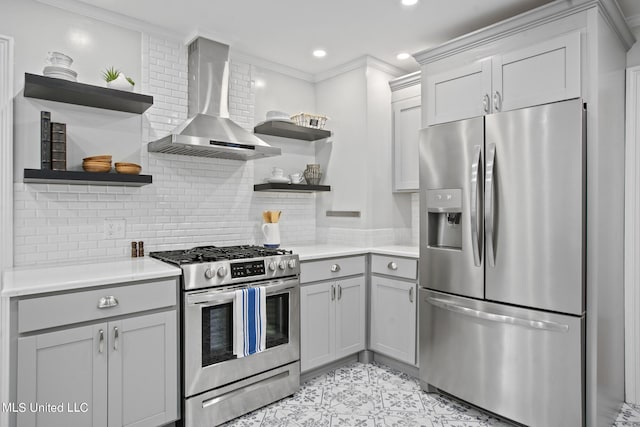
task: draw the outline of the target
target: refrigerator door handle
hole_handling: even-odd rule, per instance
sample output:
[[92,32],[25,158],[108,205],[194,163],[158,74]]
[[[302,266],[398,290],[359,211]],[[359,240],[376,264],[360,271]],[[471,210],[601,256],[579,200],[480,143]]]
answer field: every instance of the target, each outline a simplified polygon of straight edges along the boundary
[[484,320],[501,323],[505,323],[528,328],[556,332],[568,332],[569,325],[548,321],[523,319],[516,317],[493,313],[478,310],[452,303],[442,299],[431,297],[426,297],[424,301],[449,311]]
[[475,148],[473,158],[473,162],[471,166],[471,193],[470,210],[471,232],[472,248],[473,252],[474,264],[477,268],[481,266],[480,249],[480,234],[478,231],[478,197],[480,180],[478,175],[479,173],[481,158],[481,146],[477,145]]
[[486,163],[485,186],[485,202],[484,200],[485,218],[486,248],[487,253],[486,258],[490,267],[495,267],[494,232],[495,225],[494,198],[494,178],[496,150],[496,145],[493,143],[488,145],[488,154]]

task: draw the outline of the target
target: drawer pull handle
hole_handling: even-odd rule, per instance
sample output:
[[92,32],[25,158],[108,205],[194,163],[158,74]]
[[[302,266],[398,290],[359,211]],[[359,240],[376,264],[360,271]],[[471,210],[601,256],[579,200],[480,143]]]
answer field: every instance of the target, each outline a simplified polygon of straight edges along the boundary
[[104,333],[103,329],[100,329],[99,332],[99,345],[98,347],[99,353],[103,353],[104,345]]
[[340,300],[342,296],[342,289],[341,285],[338,285],[338,300]]
[[335,299],[336,294],[335,291],[335,285],[331,285],[331,301],[334,301]]
[[409,299],[412,304],[414,300],[414,290],[415,289],[411,288],[409,290]]
[[388,266],[387,266],[390,270],[394,270],[394,271],[398,269],[398,267],[396,263],[394,262],[389,262]]
[[114,327],[114,345],[113,347],[114,351],[117,351],[118,349],[119,331],[117,327]]
[[117,299],[113,296],[111,296],[101,297],[98,303],[98,308],[103,309],[117,306],[119,303]]
[[333,264],[331,267],[331,272],[339,272],[341,269],[339,264]]

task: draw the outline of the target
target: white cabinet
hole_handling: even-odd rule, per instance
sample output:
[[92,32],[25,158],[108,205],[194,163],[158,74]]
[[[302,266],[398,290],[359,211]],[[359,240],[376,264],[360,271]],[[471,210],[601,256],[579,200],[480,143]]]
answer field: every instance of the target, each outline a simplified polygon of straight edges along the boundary
[[580,32],[572,32],[552,39],[479,60],[435,74],[426,76],[427,94],[427,124],[429,125],[479,116],[490,113],[515,109],[578,97],[581,93],[580,54]]
[[304,372],[358,352],[365,349],[365,284],[364,277],[356,277],[341,280],[301,286],[301,371]]
[[373,254],[371,258],[371,317],[370,348],[376,352],[415,366],[417,359],[416,353],[417,311],[417,260],[397,257],[384,256]]
[[[366,320],[365,301],[364,256],[304,262],[301,263],[301,299],[300,303],[301,319],[301,371],[306,371],[356,353],[365,349],[365,324]],[[351,273],[352,277],[345,277],[344,273]]]
[[[51,327],[36,322],[36,318],[50,319],[53,325],[65,328],[51,332],[36,332],[18,336],[17,379],[17,401],[30,405],[49,403],[64,404],[63,412],[42,410],[18,412],[17,426],[73,426],[118,427],[122,426],[151,427],[163,425],[178,418],[178,350],[176,298],[177,284],[175,279],[71,293],[18,300],[19,331]],[[86,315],[93,324],[81,326],[60,323],[64,316],[84,319]],[[133,301],[129,298],[150,286],[156,290],[143,301]],[[47,317],[37,312],[36,307],[49,307]],[[141,309],[166,309],[149,314],[136,312]],[[78,301],[87,301],[86,307],[77,305]],[[96,311],[92,318],[86,313]],[[128,313],[129,317],[115,316]],[[100,294],[98,301],[91,299]]]
[[461,67],[448,70],[439,74],[426,76],[427,96],[425,102],[427,110],[427,125],[441,123],[473,117],[481,116],[490,112],[491,76],[491,59],[484,59]]
[[419,185],[418,167],[419,163],[419,132],[421,128],[422,112],[420,89],[420,73],[418,72],[389,81],[392,93],[393,155],[393,192],[413,192],[418,191]]
[[371,283],[371,339],[370,346],[372,350],[412,365],[416,364],[416,284],[395,279],[372,276]]
[[[18,379],[17,402],[24,405],[24,410],[18,413],[17,427],[56,427],[79,426],[107,427],[107,335],[107,323],[98,324],[31,336],[18,339]],[[39,409],[37,404],[64,404],[60,413]],[[68,404],[78,407],[78,412],[68,411]]]

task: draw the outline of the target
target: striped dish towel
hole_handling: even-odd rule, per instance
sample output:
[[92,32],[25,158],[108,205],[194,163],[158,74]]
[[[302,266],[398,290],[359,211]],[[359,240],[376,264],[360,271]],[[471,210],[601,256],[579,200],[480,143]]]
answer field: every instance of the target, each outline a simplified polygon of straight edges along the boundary
[[247,356],[265,350],[266,346],[266,291],[264,287],[251,287],[242,289],[236,290],[234,296],[234,304],[233,308],[234,312],[233,351],[238,358]]

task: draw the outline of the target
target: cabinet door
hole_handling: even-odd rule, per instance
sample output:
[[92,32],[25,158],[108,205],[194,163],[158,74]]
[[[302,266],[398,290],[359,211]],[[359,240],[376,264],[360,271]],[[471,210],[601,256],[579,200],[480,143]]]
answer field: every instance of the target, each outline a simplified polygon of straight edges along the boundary
[[404,362],[414,365],[416,361],[416,284],[408,282],[373,276],[371,282],[371,348],[375,351]]
[[481,116],[490,112],[491,76],[491,59],[485,59],[463,67],[427,77],[427,87],[425,103],[427,110],[427,125]]
[[140,316],[109,323],[109,427],[132,426],[141,427],[162,425],[177,418],[178,402],[177,317],[175,310]]
[[352,279],[341,280],[337,282],[335,337],[336,342],[335,359],[350,355],[365,349],[365,295],[364,291],[365,287],[364,277],[350,278]]
[[335,282],[324,282],[319,284],[302,286],[300,291],[301,299],[300,303],[301,333],[301,372],[326,364],[334,360],[335,348]]
[[580,65],[580,33],[572,33],[521,49],[493,57],[493,93],[492,97],[494,111],[505,111],[579,97],[581,92]]
[[[96,325],[74,328],[31,336],[18,339],[18,368],[17,400],[25,405],[25,412],[18,413],[17,425],[27,427],[107,427],[107,323],[101,323]],[[56,412],[35,405],[63,405],[61,412]]]
[[393,103],[393,117],[394,147],[393,149],[394,191],[417,191],[419,186],[418,168],[419,160],[418,152],[419,144],[419,140],[418,135],[421,128],[421,97],[414,97],[405,100],[399,101]]

